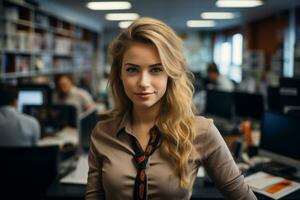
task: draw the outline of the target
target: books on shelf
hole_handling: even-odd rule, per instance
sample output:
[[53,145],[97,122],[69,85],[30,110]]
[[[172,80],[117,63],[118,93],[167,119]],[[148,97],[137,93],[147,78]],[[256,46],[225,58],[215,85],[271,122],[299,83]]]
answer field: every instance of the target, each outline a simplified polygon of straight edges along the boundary
[[56,54],[66,55],[70,55],[71,51],[71,43],[72,43],[70,39],[61,37],[56,37],[55,40],[55,50],[54,50]]
[[0,65],[1,77],[8,78],[39,76],[39,75],[66,72],[72,73],[76,71],[91,69],[96,60],[95,53],[98,48],[94,43],[98,37],[98,33],[80,26],[75,23],[72,23],[53,14],[50,14],[42,9],[37,8],[33,6],[28,5],[21,0],[15,1],[0,2],[1,11],[3,10],[2,20],[0,20]]
[[32,35],[25,31],[19,31],[17,32],[18,38],[18,50],[23,51],[27,51],[31,49],[32,49]]
[[267,196],[274,199],[279,199],[299,189],[300,189],[300,183],[291,180],[276,176],[263,172],[260,171],[248,176],[245,178],[245,182],[250,186],[252,190],[256,192]]
[[50,27],[49,20],[49,18],[47,16],[40,13],[36,13],[35,17],[35,21],[36,25],[40,26],[38,27],[46,28],[46,29]]
[[16,7],[7,7],[4,11],[4,15],[6,19],[14,20],[18,20],[19,18],[18,8]]
[[30,57],[26,56],[16,56],[15,59],[15,68],[16,72],[19,72],[26,73],[30,71]]

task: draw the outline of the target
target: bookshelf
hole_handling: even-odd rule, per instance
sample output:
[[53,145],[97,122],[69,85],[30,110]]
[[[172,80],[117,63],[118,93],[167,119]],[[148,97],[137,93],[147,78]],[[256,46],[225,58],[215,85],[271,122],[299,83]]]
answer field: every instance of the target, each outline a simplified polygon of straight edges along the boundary
[[28,79],[40,76],[52,76],[58,73],[82,74],[87,73],[93,74],[93,72],[99,64],[100,38],[101,33],[99,31],[91,30],[59,17],[35,5],[32,5],[20,0],[0,0],[0,10],[3,14],[0,18],[0,81],[8,81],[8,79],[28,78]]

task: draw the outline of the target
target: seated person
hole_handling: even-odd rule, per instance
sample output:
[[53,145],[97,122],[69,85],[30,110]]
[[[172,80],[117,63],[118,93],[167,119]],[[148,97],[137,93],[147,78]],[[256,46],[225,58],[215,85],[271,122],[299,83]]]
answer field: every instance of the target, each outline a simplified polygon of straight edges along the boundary
[[218,90],[230,92],[234,90],[234,85],[232,81],[225,76],[220,74],[217,65],[214,63],[210,63],[207,68],[207,74],[209,83],[208,84],[208,88],[211,89],[216,89]]
[[73,80],[69,75],[64,74],[57,77],[56,76],[55,85],[56,83],[57,92],[54,97],[54,102],[56,103],[63,104],[67,104],[74,105],[77,109],[79,114],[84,113],[84,112],[95,108],[95,104],[90,94],[86,91],[82,89],[75,86]]
[[0,146],[27,146],[36,145],[40,137],[40,125],[36,119],[26,114],[20,113],[16,110],[17,106],[17,91],[15,87],[11,85],[5,84],[0,84],[0,131],[1,129],[0,138]]

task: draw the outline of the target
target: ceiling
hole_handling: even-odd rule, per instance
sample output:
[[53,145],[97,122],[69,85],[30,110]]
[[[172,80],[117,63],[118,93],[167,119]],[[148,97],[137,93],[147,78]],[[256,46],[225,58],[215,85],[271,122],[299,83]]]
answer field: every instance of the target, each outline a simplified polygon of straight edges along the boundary
[[[187,30],[186,21],[191,20],[200,19],[200,13],[202,12],[229,11],[238,12],[241,17],[230,20],[218,20],[215,28],[192,28],[195,29],[212,29],[217,30],[224,29],[239,25],[249,21],[273,15],[287,9],[295,7],[300,4],[300,0],[265,0],[264,5],[253,8],[219,8],[215,6],[215,0],[129,0],[132,4],[132,9],[122,12],[135,12],[143,16],[147,16],[161,19],[172,27],[177,30]],[[94,20],[102,24],[103,30],[118,30],[118,22],[112,22],[104,19],[104,14],[116,12],[118,11],[98,11],[90,10],[84,5],[89,1],[85,0],[51,0],[54,2],[62,6],[63,6]]]

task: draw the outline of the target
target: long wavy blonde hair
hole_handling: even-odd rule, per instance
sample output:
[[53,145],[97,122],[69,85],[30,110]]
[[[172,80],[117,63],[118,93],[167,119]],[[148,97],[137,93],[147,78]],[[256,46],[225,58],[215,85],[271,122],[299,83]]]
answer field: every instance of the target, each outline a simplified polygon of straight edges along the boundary
[[176,167],[176,173],[179,177],[181,187],[187,187],[191,182],[188,171],[188,160],[193,150],[193,141],[196,136],[194,107],[192,101],[193,92],[192,75],[187,69],[182,49],[182,41],[171,28],[161,21],[151,18],[140,18],[132,23],[127,29],[123,30],[110,46],[109,51],[111,62],[111,71],[109,81],[109,85],[113,97],[114,105],[114,112],[116,116],[123,116],[128,109],[132,107],[132,103],[125,93],[120,76],[123,57],[124,54],[132,42],[141,42],[155,46],[159,54],[163,67],[169,77],[167,89],[165,94],[162,99],[162,103],[161,112],[158,117],[157,124],[156,124],[163,136],[162,151],[164,156],[169,159]]

